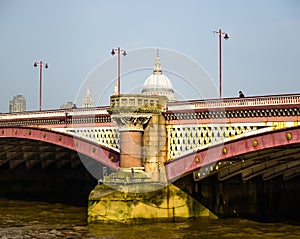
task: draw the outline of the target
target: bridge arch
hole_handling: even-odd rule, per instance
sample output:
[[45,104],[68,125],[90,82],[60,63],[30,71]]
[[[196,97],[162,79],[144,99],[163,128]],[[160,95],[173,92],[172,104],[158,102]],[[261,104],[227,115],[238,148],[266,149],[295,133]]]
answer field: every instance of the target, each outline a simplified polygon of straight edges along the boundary
[[[300,148],[300,129],[299,125],[294,127],[287,128],[280,130],[276,130],[242,138],[216,145],[212,147],[208,147],[173,160],[166,163],[166,170],[168,181],[174,181],[203,167],[211,164],[236,158],[243,155],[256,155],[262,152],[266,152],[270,154],[274,153],[276,149],[287,150],[294,146],[295,149]],[[296,152],[299,154],[300,150]]]
[[119,153],[100,145],[82,138],[64,133],[42,128],[24,127],[0,127],[0,143],[3,138],[10,139],[17,139],[22,140],[22,139],[35,141],[47,143],[52,145],[56,145],[68,149],[95,160],[113,170],[117,170],[119,166]]

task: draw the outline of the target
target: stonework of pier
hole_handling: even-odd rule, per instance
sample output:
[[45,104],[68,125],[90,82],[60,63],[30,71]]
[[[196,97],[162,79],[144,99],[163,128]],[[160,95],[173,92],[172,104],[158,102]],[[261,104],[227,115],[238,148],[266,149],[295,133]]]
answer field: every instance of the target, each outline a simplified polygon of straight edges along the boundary
[[119,189],[114,186],[112,188],[104,184],[96,186],[89,196],[88,215],[88,222],[91,223],[95,222],[110,223],[135,224],[159,222],[180,222],[202,217],[213,218],[218,218],[214,214],[199,202],[195,200],[189,195],[172,184],[166,185],[151,183],[145,184],[118,185]]
[[173,185],[169,185],[166,179],[164,164],[167,156],[166,133],[166,124],[165,119],[162,113],[165,112],[167,100],[166,97],[158,96],[132,95],[117,95],[111,97],[111,104],[108,111],[111,115],[112,121],[116,123],[120,133],[120,171],[112,174],[107,177],[103,184],[97,186],[91,193],[89,197],[88,218],[88,222],[102,222],[106,223],[119,222],[128,224],[135,223],[167,221],[174,221],[186,220],[187,218],[210,217],[217,217],[201,204],[186,193]]

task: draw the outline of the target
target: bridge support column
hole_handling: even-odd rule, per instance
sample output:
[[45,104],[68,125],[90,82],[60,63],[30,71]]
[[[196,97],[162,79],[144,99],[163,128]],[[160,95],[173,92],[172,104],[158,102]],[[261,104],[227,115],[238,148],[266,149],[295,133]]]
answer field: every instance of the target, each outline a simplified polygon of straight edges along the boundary
[[139,115],[131,114],[133,115],[125,114],[120,114],[116,115],[112,115],[112,119],[116,122],[119,128],[120,136],[120,168],[127,168],[142,167],[143,165],[142,161],[143,153],[143,134],[145,125],[147,124],[151,117],[151,115]]
[[184,221],[191,218],[215,216],[209,210],[186,193],[172,184],[168,184],[164,171],[165,170],[164,163],[166,160],[166,137],[165,120],[162,113],[166,104],[166,97],[139,95],[117,95],[111,97],[111,106],[108,111],[111,115],[111,119],[117,124],[120,135],[120,164],[121,170],[111,174],[103,179],[103,184],[97,185],[95,189],[89,194],[88,215],[88,222],[102,222],[107,223],[118,222],[131,224],[132,223],[157,222],[166,221]]
[[168,180],[166,178],[165,167],[165,163],[167,159],[166,132],[165,119],[162,114],[153,114],[151,119],[145,129],[143,136],[143,145],[144,143],[143,152],[143,164],[145,172],[152,175],[152,180],[164,182]]
[[162,96],[153,96],[138,94],[128,94],[124,95],[115,95],[111,96],[109,113],[110,113],[112,121],[117,124],[120,134],[120,168],[148,167],[146,171],[150,172],[157,169],[158,162],[164,163],[167,158],[160,158],[167,154],[161,154],[161,139],[158,137],[163,137],[165,143],[165,132],[162,132],[161,127],[165,122],[161,120],[163,111],[167,102],[167,98]]
[[120,167],[125,168],[140,167],[144,166],[142,164],[142,148],[143,142],[142,133],[144,132],[138,131],[121,131],[120,134]]
[[118,131],[120,131],[120,167],[124,168],[141,167],[143,166],[142,158],[143,156],[143,125],[147,123],[150,118],[150,116],[148,117],[131,117],[130,122],[133,121],[138,121],[139,127],[137,127],[141,129],[132,129],[128,124],[126,129],[122,129]]

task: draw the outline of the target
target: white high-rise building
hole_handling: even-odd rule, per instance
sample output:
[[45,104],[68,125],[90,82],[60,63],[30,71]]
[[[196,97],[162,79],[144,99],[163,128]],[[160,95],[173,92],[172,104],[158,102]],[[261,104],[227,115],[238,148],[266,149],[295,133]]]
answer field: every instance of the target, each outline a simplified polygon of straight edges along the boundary
[[26,100],[24,96],[20,95],[15,95],[17,96],[14,96],[12,100],[9,101],[9,111],[10,113],[15,112],[21,112],[26,111]]

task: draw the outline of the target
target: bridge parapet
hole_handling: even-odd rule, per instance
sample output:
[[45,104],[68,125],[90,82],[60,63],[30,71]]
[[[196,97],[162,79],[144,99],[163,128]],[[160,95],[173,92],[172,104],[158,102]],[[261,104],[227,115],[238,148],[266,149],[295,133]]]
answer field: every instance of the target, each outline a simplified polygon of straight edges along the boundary
[[96,107],[94,108],[82,108],[76,109],[56,110],[34,111],[30,111],[14,113],[10,113],[0,114],[0,125],[5,127],[10,126],[22,126],[41,127],[50,129],[51,128],[59,128],[61,127],[68,128],[73,126],[80,127],[80,124],[82,127],[99,126],[108,126],[111,122],[110,116],[107,111],[107,107]]
[[247,97],[243,98],[228,98],[218,99],[198,100],[190,101],[170,102],[168,105],[168,111],[180,110],[195,109],[193,110],[199,109],[218,108],[237,107],[260,106],[274,106],[292,104],[300,104],[300,95],[272,95],[270,96]]
[[0,120],[4,121],[5,120],[20,120],[32,118],[39,119],[50,118],[61,117],[65,117],[66,115],[70,117],[73,117],[85,115],[108,115],[107,110],[108,107],[96,107],[92,108],[64,109],[53,110],[33,111],[16,112],[12,113],[4,113],[0,114]]

